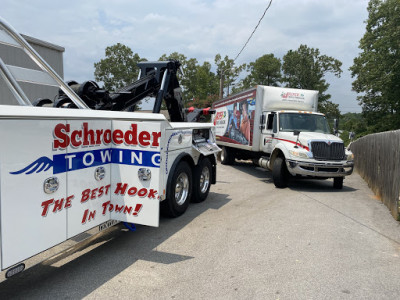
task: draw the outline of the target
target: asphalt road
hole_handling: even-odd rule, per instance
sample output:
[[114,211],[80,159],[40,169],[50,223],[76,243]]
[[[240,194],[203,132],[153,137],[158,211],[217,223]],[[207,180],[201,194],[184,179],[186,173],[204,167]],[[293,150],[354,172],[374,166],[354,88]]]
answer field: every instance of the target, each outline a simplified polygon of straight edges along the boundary
[[357,173],[345,179],[343,190],[333,190],[332,180],[314,181],[295,181],[286,189],[276,189],[272,182],[271,173],[248,163],[238,163],[234,166],[218,166],[218,183],[213,187],[206,202],[191,205],[185,215],[177,219],[162,218],[159,228],[139,226],[135,233],[117,228],[76,252],[38,265],[0,284],[0,299],[233,299],[398,299],[400,294],[400,227],[383,204],[377,200]]

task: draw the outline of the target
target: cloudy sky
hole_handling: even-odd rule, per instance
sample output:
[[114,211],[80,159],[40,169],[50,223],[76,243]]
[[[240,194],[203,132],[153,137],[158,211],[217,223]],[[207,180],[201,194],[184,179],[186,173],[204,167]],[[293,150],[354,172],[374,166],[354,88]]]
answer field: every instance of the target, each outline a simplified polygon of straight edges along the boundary
[[[19,32],[37,38],[65,47],[64,62],[64,80],[75,80],[79,82],[94,79],[94,63],[104,57],[104,48],[119,42],[128,46],[141,57],[156,61],[163,54],[169,54],[176,51],[190,58],[195,58],[201,63],[205,61],[214,62],[214,58],[217,53],[234,59],[247,40],[268,4],[270,0],[146,0],[72,0],[68,1],[40,0],[0,0],[2,9],[0,15]],[[272,53],[280,59],[290,50],[296,50],[302,44],[319,49],[322,54],[331,56],[341,61],[343,73],[340,79],[329,75],[326,79],[330,84],[329,92],[332,96],[331,100],[339,105],[341,113],[362,111],[356,99],[357,94],[351,91],[352,78],[348,69],[360,51],[358,47],[360,38],[364,35],[368,0],[273,0],[272,4],[251,40],[237,60],[238,64],[253,62],[262,55]]]

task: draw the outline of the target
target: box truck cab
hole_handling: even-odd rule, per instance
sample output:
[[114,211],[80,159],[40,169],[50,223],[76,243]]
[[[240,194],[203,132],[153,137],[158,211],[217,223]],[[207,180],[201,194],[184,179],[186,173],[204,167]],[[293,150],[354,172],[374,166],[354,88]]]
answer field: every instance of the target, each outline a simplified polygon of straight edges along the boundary
[[318,101],[318,91],[262,86],[260,85],[254,88],[218,101],[213,105],[216,110],[214,121],[216,128],[217,144],[222,146],[221,160],[222,164],[231,164],[235,158],[242,159],[251,159],[259,165],[272,171],[274,184],[279,188],[286,187],[289,176],[294,176],[314,178],[334,178],[334,188],[343,188],[343,178],[352,173],[354,164],[351,152],[346,149],[342,140],[336,136],[332,134],[326,118],[323,113],[317,113]]

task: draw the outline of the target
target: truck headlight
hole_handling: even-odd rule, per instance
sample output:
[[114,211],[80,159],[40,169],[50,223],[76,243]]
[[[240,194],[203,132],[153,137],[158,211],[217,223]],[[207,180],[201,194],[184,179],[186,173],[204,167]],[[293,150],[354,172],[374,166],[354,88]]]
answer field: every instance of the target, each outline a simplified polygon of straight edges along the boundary
[[289,151],[290,155],[294,156],[295,157],[303,158],[307,159],[309,158],[307,154],[308,153],[298,151],[290,150]]
[[352,153],[347,153],[347,161],[353,161],[354,159],[354,154]]

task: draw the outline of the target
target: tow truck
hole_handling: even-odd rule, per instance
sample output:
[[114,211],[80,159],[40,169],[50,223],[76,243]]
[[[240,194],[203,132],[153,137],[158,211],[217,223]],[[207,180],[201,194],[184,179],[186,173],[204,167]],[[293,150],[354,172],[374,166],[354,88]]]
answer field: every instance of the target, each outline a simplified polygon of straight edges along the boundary
[[[158,226],[160,211],[169,216],[176,217],[184,214],[190,202],[201,202],[207,198],[211,184],[216,184],[216,155],[220,150],[216,144],[213,123],[190,123],[211,110],[184,110],[177,73],[181,65],[176,61],[152,62],[139,62],[140,74],[137,81],[113,93],[103,90],[94,80],[79,84],[74,81],[64,82],[34,49],[4,20],[0,18],[0,43],[24,52],[34,67],[24,68],[5,62],[0,57],[0,85],[6,87],[7,93],[0,95],[0,103],[5,103],[5,98],[14,100],[20,105],[0,105],[0,260],[2,279],[10,277],[37,263],[36,256],[44,260],[79,243],[119,222]],[[24,90],[25,84],[57,87],[59,91],[53,99],[43,98],[29,99]],[[137,103],[150,95],[156,99],[151,113],[136,112]],[[160,111],[163,100],[169,113],[169,121]]]

